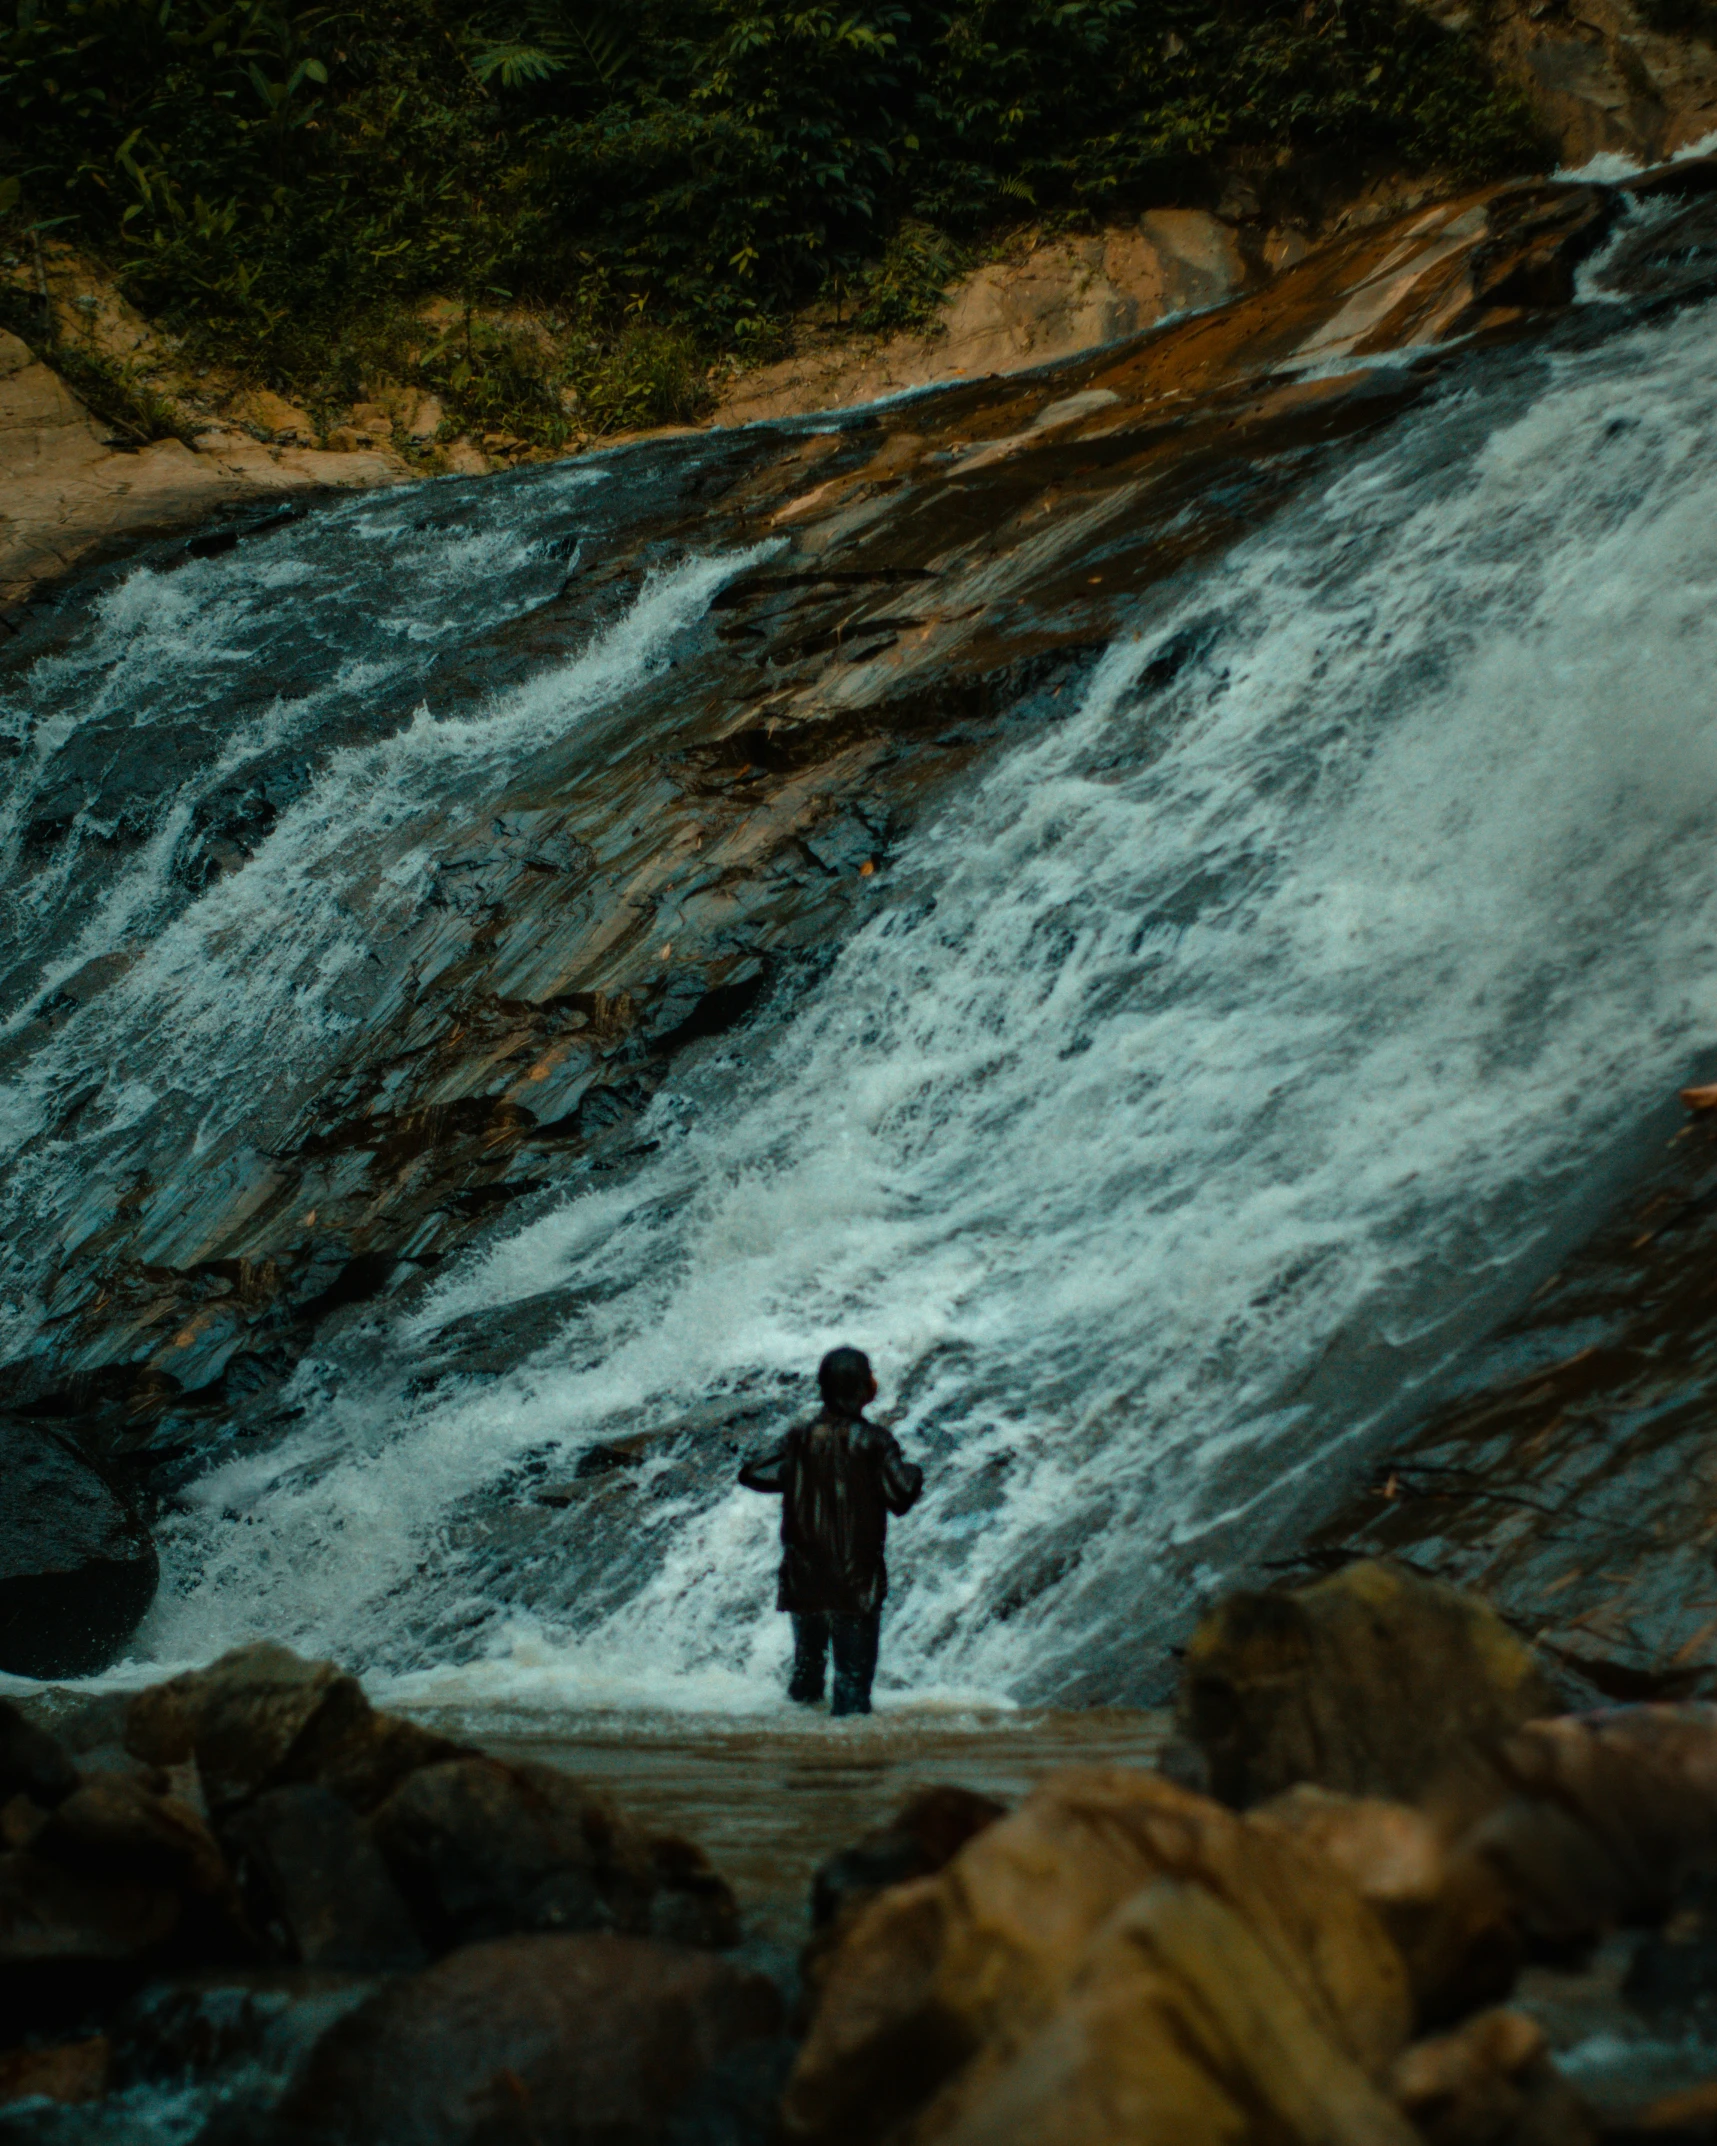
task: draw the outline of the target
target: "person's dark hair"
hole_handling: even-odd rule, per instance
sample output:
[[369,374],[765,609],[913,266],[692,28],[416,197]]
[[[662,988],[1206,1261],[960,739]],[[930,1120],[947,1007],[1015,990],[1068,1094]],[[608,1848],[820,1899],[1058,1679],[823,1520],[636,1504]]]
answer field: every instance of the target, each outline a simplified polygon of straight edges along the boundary
[[868,1358],[862,1351],[842,1345],[825,1354],[819,1367],[818,1380],[823,1400],[828,1407],[843,1415],[858,1416],[871,1398],[872,1386],[872,1369]]

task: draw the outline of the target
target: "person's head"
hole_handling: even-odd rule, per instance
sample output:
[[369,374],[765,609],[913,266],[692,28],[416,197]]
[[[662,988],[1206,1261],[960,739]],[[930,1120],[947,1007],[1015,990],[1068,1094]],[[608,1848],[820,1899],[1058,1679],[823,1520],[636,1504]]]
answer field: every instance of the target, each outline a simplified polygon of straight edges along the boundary
[[827,1352],[819,1367],[818,1381],[824,1403],[834,1414],[857,1417],[875,1396],[878,1389],[868,1357],[858,1349],[842,1346]]

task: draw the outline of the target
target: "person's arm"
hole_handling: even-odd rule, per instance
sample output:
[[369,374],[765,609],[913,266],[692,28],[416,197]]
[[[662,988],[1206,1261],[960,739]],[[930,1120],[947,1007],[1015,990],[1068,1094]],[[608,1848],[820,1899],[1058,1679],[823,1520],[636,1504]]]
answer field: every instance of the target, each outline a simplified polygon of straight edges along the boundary
[[906,1460],[893,1436],[879,1429],[878,1436],[881,1442],[881,1479],[885,1503],[890,1513],[899,1518],[908,1512],[919,1499],[923,1486],[923,1468]]
[[786,1450],[784,1445],[773,1453],[755,1458],[742,1465],[738,1479],[741,1486],[762,1493],[779,1495],[784,1491]]

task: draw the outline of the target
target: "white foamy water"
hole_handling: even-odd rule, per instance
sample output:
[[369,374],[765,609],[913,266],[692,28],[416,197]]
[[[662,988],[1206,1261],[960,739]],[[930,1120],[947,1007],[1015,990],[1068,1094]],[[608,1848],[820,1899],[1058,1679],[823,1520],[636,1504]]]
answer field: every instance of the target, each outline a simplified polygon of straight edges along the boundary
[[[205,1477],[163,1540],[170,1576],[139,1645],[155,1661],[190,1660],[255,1632],[413,1676],[412,1690],[758,1709],[776,1705],[785,1622],[772,1611],[775,1505],[737,1490],[688,1489],[666,1464],[633,1510],[632,1581],[596,1605],[558,1600],[551,1578],[494,1592],[495,1553],[450,1524],[529,1449],[580,1447],[721,1396],[780,1392],[837,1339],[867,1346],[930,1491],[894,1536],[883,1694],[960,1707],[982,1697],[1135,1696],[1161,1682],[1163,1639],[1373,1438],[1418,1406],[1463,1340],[1513,1307],[1638,1149],[1642,1128],[1717,1037],[1717,321],[1707,309],[1444,396],[1216,566],[1188,580],[1174,616],[1121,633],[1068,718],[1014,746],[878,876],[874,913],[790,1016],[684,1067],[651,1109],[649,1161],[496,1240],[363,1360],[329,1353],[297,1374],[305,1427],[287,1446]],[[338,767],[232,884],[292,906],[309,949],[344,943],[316,905],[380,883],[374,845],[335,840]],[[557,1336],[507,1375],[414,1396],[408,1374],[441,1327],[560,1290],[568,1302]],[[689,617],[732,566],[699,569],[650,597]],[[445,766],[393,744],[385,781],[426,784]],[[200,989],[171,934],[151,956]],[[247,1064],[266,1058],[256,1026],[224,1048]],[[600,688],[623,711],[626,675]]]
[[[0,1088],[0,1135],[12,1285],[0,1300],[0,1349],[22,1355],[43,1314],[27,1275],[44,1239],[69,1252],[111,1225],[115,1204],[139,1178],[169,1179],[191,1155],[231,1177],[230,1223],[269,1191],[254,1148],[335,1070],[374,1003],[375,947],[405,938],[422,919],[451,797],[476,825],[524,758],[558,738],[587,734],[657,670],[721,585],[772,548],[699,559],[647,579],[617,622],[574,656],[451,716],[432,706],[433,680],[410,651],[460,631],[469,637],[530,606],[533,545],[501,526],[441,529],[425,544],[391,501],[338,515],[332,535],[312,524],[253,563],[200,562],[169,576],[143,566],[104,597],[93,635],[70,655],[38,664],[28,684],[53,713],[32,722],[21,698],[12,710],[23,746],[0,824],[0,868],[11,874],[15,1004],[0,1033],[24,1042],[52,993],[92,964],[119,963],[119,977],[28,1053]],[[81,770],[102,782],[110,767],[185,762],[145,839],[105,861],[99,804],[85,807],[39,869],[31,871],[26,828],[78,723],[100,744]],[[192,894],[176,873],[199,810],[251,771],[295,749],[318,759],[247,861]],[[268,694],[252,722],[232,722],[232,675],[264,680],[290,641],[328,646],[295,700]],[[217,1226],[207,1205],[146,1236],[141,1256],[161,1266],[196,1261]],[[378,737],[341,742],[341,718],[427,686],[413,713]],[[556,471],[553,492],[570,504],[599,477]],[[183,747],[200,732],[217,740],[205,761]],[[391,606],[364,600],[365,577],[389,590]],[[76,1136],[60,1137],[58,1123],[80,1097]]]

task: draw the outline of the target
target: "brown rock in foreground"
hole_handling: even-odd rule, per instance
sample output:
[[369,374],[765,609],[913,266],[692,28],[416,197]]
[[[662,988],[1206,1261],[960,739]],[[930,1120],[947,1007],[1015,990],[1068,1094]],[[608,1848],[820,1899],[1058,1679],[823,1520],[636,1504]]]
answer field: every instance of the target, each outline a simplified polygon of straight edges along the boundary
[[1475,2014],[1452,2033],[1413,2045],[1398,2062],[1391,2083],[1394,2096],[1428,2146],[1596,2146],[1598,2129],[1578,2096],[1550,2062],[1542,2028],[1520,2012],[1499,2008]]
[[1254,1825],[1281,1828],[1306,1849],[1330,1860],[1372,1906],[1405,1959],[1420,2025],[1439,2024],[1508,1993],[1522,1958],[1518,1898],[1497,1867],[1465,1837],[1450,1841],[1435,1819],[1413,1806],[1373,1798],[1349,1797],[1303,1784],[1251,1812]]
[[1579,1939],[1619,1925],[1657,1920],[1684,1880],[1717,1860],[1717,1706],[1692,1703],[1622,1707],[1531,1722],[1499,1747],[1499,1765],[1516,1793],[1478,1824],[1470,1839],[1520,1899],[1532,1928],[1551,1940]]
[[1003,2067],[974,2086],[947,2127],[932,2119],[916,2135],[958,2146],[1242,2146],[1415,2146],[1417,2134],[1382,2091],[1331,2038],[1314,1990],[1227,1905],[1195,1884],[1164,1879],[1146,1888],[1103,1928],[1057,2015]]
[[1213,1792],[1242,1808],[1306,1781],[1349,1794],[1414,1801],[1434,1788],[1457,1796],[1488,1779],[1490,1757],[1509,1732],[1556,1709],[1556,1697],[1534,1656],[1480,1599],[1401,1567],[1365,1560],[1299,1589],[1236,1593],[1220,1603],[1195,1633],[1186,1654],[1179,1706],[1182,1728],[1207,1755]]
[[75,2105],[99,2098],[106,2090],[111,2049],[105,2036],[95,2036],[71,2043],[17,2050],[0,2056],[0,2105],[37,2097],[61,2104]]
[[465,1949],[432,1968],[387,1987],[328,2032],[283,2102],[266,2138],[272,2146],[474,2146],[649,2146],[704,2077],[729,2053],[775,2035],[780,2024],[780,1998],[768,1980],[701,1953],[615,1935],[516,1937]]
[[938,1877],[893,1888],[861,1915],[830,1966],[823,1996],[782,2105],[786,2134],[824,2146],[861,2146],[936,2102],[937,2114],[920,2119],[934,2131],[1051,2020],[1088,1968],[1088,1951],[1102,1926],[1155,1879],[1172,1878],[1211,1897],[1244,1929],[1235,1944],[1260,1950],[1346,2068],[1381,2078],[1408,2037],[1409,2000],[1403,1963],[1370,1910],[1332,1865],[1157,1776],[1115,1768],[1070,1771],[1050,1778],[1015,1813],[972,1840]]
[[812,1936],[800,1959],[807,2012],[820,1994],[831,1958],[866,1907],[888,1888],[937,1874],[965,1844],[1007,1814],[1004,1806],[988,1797],[953,1786],[934,1786],[911,1795],[889,1821],[825,1860],[814,1874],[811,1899]]

